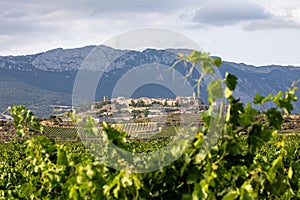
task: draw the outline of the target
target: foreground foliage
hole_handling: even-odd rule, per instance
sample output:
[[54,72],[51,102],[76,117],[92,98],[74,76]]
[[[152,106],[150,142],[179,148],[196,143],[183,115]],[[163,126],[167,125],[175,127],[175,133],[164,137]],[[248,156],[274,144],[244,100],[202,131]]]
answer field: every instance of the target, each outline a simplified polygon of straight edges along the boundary
[[[213,116],[210,109],[201,116],[205,124],[195,138],[191,146],[180,158],[170,165],[157,171],[146,173],[135,174],[126,169],[118,171],[110,168],[97,161],[83,146],[77,143],[57,143],[46,136],[30,137],[29,124],[33,124],[35,130],[39,130],[39,126],[31,113],[23,107],[13,107],[12,111],[18,132],[25,139],[21,142],[16,142],[1,145],[0,170],[0,198],[5,199],[152,199],[274,199],[295,199],[300,198],[300,141],[299,136],[278,136],[283,119],[282,112],[289,113],[292,109],[292,102],[296,100],[295,92],[296,88],[289,89],[284,93],[280,92],[276,95],[271,95],[264,97],[257,94],[252,103],[245,106],[232,95],[238,79],[233,75],[227,74],[225,80],[212,82],[208,88],[210,103],[224,94],[228,100],[228,110],[222,136],[208,154],[203,158],[201,148],[210,124],[210,120]],[[220,65],[220,59],[210,59],[209,54],[194,52],[189,56],[180,58],[195,64],[202,64],[203,73],[213,73],[212,64]],[[111,142],[127,150],[133,143],[128,143],[123,139],[124,134],[106,126],[103,132]],[[272,101],[275,106],[258,117],[258,111],[253,108],[253,104],[259,105]],[[134,148],[140,151],[138,142]],[[226,87],[223,94],[222,81]],[[119,132],[119,136],[114,135]]]

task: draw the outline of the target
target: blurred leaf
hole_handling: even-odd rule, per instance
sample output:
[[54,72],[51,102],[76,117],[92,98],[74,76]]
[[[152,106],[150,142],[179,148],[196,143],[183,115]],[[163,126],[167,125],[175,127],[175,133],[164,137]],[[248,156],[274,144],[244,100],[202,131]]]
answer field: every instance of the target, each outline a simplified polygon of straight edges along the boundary
[[223,200],[233,200],[238,198],[239,194],[239,192],[237,191],[231,191],[225,195],[222,199]]
[[227,72],[226,71],[225,81],[226,87],[230,90],[232,91],[235,90],[237,83],[238,78],[235,76]]
[[267,111],[266,115],[270,124],[270,126],[272,126],[276,128],[276,129],[280,129],[281,125],[283,122],[283,118],[281,113],[274,108],[272,108]]
[[212,103],[217,99],[222,99],[223,95],[222,81],[220,80],[215,80],[213,81],[209,84],[207,88],[208,94],[208,100],[211,104]]
[[222,65],[222,61],[221,58],[217,57],[218,58],[214,58],[212,59],[214,64],[218,67],[220,67]]

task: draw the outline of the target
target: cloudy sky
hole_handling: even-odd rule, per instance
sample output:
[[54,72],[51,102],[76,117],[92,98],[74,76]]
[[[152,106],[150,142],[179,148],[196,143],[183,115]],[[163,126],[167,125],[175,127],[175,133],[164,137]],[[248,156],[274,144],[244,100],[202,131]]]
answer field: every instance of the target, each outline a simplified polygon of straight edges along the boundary
[[69,48],[100,44],[109,38],[122,32],[145,27],[163,28],[179,32],[196,41],[203,49],[221,57],[225,60],[257,65],[278,64],[300,66],[300,1],[296,0],[219,0],[138,0],[56,0],[49,1],[42,0],[0,0],[0,55],[20,55],[36,53],[60,47]]

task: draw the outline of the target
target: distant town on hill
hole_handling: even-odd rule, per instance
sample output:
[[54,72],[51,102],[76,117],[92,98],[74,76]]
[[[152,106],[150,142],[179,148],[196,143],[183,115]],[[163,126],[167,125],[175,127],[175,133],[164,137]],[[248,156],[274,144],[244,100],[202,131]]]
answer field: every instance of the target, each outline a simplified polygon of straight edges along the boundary
[[[54,105],[65,106],[72,106],[72,95],[74,83],[77,74],[83,61],[96,46],[86,46],[86,47],[71,49],[64,49],[60,48],[33,55],[17,56],[0,56],[0,113],[4,111],[8,106],[16,104],[23,104],[31,109],[37,116],[44,117],[49,116],[52,112]],[[300,67],[290,66],[279,66],[275,65],[267,66],[252,66],[241,63],[228,62],[224,61],[222,67],[218,68],[220,72],[221,76],[225,77],[225,72],[229,72],[235,75],[239,78],[237,88],[233,95],[240,98],[242,102],[251,102],[257,92],[263,95],[274,94],[291,86],[292,82],[300,79]],[[120,55],[108,68],[102,69],[100,65],[98,70],[105,70],[105,76],[99,82],[95,96],[97,97],[94,101],[101,101],[105,95],[112,99],[111,93],[118,79],[126,72],[139,66],[156,63],[171,66],[178,58],[176,52],[182,52],[187,53],[192,51],[183,49],[173,50],[168,50],[146,49],[142,51],[126,50],[120,50],[105,46],[98,46],[96,50],[105,52],[107,56],[116,55]],[[132,98],[148,97],[161,98],[174,98],[177,96],[188,96],[184,93],[175,95],[165,88],[150,84],[136,92]],[[200,99],[207,100],[206,84],[201,85],[202,91]],[[294,112],[299,113],[300,104],[299,101],[295,104]],[[177,68],[182,74],[187,73],[182,65]],[[197,74],[192,74],[193,77],[197,77]],[[298,90],[296,95],[300,97]]]

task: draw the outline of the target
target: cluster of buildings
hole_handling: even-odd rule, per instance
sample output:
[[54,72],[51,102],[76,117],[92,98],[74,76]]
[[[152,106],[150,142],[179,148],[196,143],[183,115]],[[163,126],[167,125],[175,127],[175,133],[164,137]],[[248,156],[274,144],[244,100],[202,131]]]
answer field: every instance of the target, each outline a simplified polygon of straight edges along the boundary
[[[197,98],[196,93],[191,96],[179,96],[174,99],[168,98],[152,98],[148,97],[134,98],[118,97],[110,99],[105,95],[102,102],[95,102],[90,104],[87,109],[83,110],[83,116],[92,116],[97,121],[107,120],[116,121],[121,121],[134,119],[139,118],[163,116],[167,113],[188,113],[195,114],[199,113],[203,110],[207,109],[207,105],[203,102]],[[59,105],[51,105],[52,115],[59,116],[64,116],[68,113],[74,111],[75,109],[78,114],[78,110],[77,110],[71,106]],[[12,118],[9,114],[3,113],[0,116],[0,121],[12,121]]]
[[[155,98],[143,97],[135,99],[133,98],[128,98],[122,97],[112,98],[111,101],[112,103],[116,103],[125,105],[130,106],[130,105],[132,102],[133,101],[137,102],[138,101],[142,101],[147,105],[160,104],[166,106],[180,106],[190,104],[190,105],[194,104],[195,106],[204,104],[203,102],[198,99],[195,93],[194,92],[193,96],[179,96],[174,99],[166,98]],[[105,96],[103,101],[107,101],[108,100],[107,96]]]
[[[147,97],[135,98],[117,97],[110,100],[105,96],[102,102],[96,102],[91,106],[91,109],[88,114],[93,115],[95,120],[100,121],[104,118],[113,118],[114,121],[123,120],[129,120],[137,118],[153,117],[157,117],[165,115],[167,113],[188,113],[195,114],[200,113],[201,110],[205,110],[208,106],[206,104],[197,98],[196,94],[193,94],[193,96],[179,96],[174,99],[166,98],[153,98]],[[103,102],[110,102],[105,105]]]

